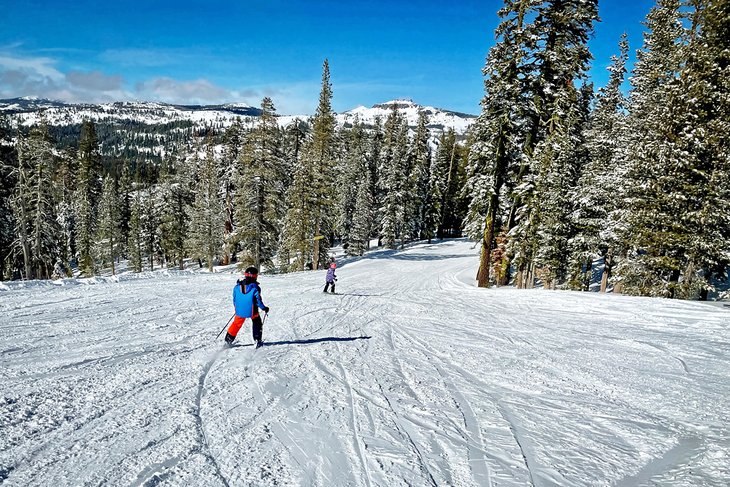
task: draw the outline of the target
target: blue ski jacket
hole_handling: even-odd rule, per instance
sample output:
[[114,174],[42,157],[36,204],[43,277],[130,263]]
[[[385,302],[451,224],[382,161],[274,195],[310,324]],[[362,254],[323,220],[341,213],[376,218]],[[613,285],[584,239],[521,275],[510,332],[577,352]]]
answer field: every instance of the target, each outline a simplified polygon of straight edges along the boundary
[[239,280],[233,288],[233,302],[236,316],[247,318],[258,316],[258,309],[266,307],[262,301],[260,288],[257,282],[246,284]]

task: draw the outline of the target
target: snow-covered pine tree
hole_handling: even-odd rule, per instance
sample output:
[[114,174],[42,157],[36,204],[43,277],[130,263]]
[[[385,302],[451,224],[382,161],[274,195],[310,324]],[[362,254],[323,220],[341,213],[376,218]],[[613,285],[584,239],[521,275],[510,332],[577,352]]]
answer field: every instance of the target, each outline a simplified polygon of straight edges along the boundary
[[160,228],[161,208],[163,203],[157,190],[156,182],[159,178],[150,170],[146,186],[146,197],[143,201],[142,225],[144,238],[144,251],[147,256],[150,271],[154,270],[155,260],[162,261],[162,254]]
[[531,39],[526,35],[532,30],[526,27],[526,15],[534,5],[534,1],[507,1],[498,14],[502,20],[495,32],[497,42],[490,50],[483,70],[485,95],[481,102],[482,112],[470,129],[472,138],[469,148],[467,168],[467,180],[463,190],[469,199],[469,208],[463,225],[468,236],[481,242],[480,266],[477,277],[479,287],[489,287],[492,251],[495,246],[496,236],[505,223],[499,209],[504,206],[503,186],[508,182],[509,173],[515,173],[521,161],[520,146],[525,137],[528,126],[524,121],[527,102],[522,81],[527,48]]
[[55,197],[57,208],[57,219],[59,227],[59,258],[61,263],[58,269],[65,273],[61,277],[71,277],[71,269],[70,262],[76,254],[76,233],[74,197],[76,193],[75,165],[77,161],[74,154],[64,151],[60,156],[55,181]]
[[[701,91],[700,98],[687,100],[699,104],[690,108],[701,120],[698,129],[690,134],[699,135],[701,130],[705,132],[700,156],[703,160],[705,192],[702,205],[695,221],[698,227],[698,238],[690,248],[690,258],[704,273],[705,279],[711,284],[713,278],[727,281],[730,255],[730,136],[730,49],[730,3],[724,0],[709,0],[704,5],[700,18],[701,32],[693,44],[699,49],[697,58],[689,60],[683,81]],[[700,295],[701,300],[707,299],[710,286],[704,285]]]
[[206,142],[206,155],[199,169],[195,189],[195,196],[192,211],[188,244],[191,255],[200,261],[204,260],[209,271],[212,272],[216,256],[220,255],[223,243],[223,230],[224,220],[223,209],[218,192],[219,188],[217,165],[212,137],[208,136]]
[[681,190],[682,224],[687,243],[680,269],[681,275],[673,295],[684,299],[707,298],[708,292],[714,289],[713,278],[726,279],[730,256],[730,157],[728,137],[730,133],[730,84],[728,80],[730,55],[730,6],[727,1],[707,0],[685,0],[682,10],[688,14],[691,25],[688,41],[684,47],[683,64],[676,84],[670,84],[670,107],[676,107],[674,120],[677,125],[676,147],[682,158],[681,164],[676,170],[678,176],[677,187]]
[[358,183],[356,194],[355,206],[352,217],[352,226],[347,255],[362,256],[368,247],[373,225],[372,218],[373,206],[370,179],[372,178],[368,169],[367,164],[364,160],[361,166],[361,178]]
[[283,138],[276,119],[276,110],[272,100],[266,96],[261,102],[261,113],[256,128],[248,134],[239,158],[236,186],[234,222],[235,228],[235,240],[244,252],[239,259],[239,267],[243,268],[252,265],[258,268],[262,265],[271,266],[278,246],[282,220],[286,210],[285,203],[281,197],[285,190],[284,184],[287,174],[282,142]]
[[[337,167],[336,185],[337,207],[336,205],[338,215],[336,228],[343,245],[349,253],[349,247],[352,243],[354,223],[354,216],[357,205],[357,199],[360,186],[364,183],[363,172],[367,170],[367,145],[368,141],[364,126],[356,119],[351,129],[342,129],[339,138],[342,143],[342,156]],[[360,252],[355,255],[362,255]]]
[[629,143],[626,203],[630,210],[622,214],[620,236],[622,252],[626,257],[617,263],[616,274],[623,293],[659,296],[670,296],[679,279],[687,246],[683,220],[685,209],[681,203],[684,197],[677,186],[680,181],[680,169],[685,162],[685,155],[677,146],[679,133],[683,128],[674,117],[681,117],[678,111],[684,108],[672,103],[671,91],[677,83],[677,77],[683,63],[681,46],[688,34],[680,21],[680,0],[660,0],[647,16],[643,48],[637,52],[637,61],[633,71],[628,132]]
[[224,225],[224,243],[223,265],[227,265],[236,249],[234,230],[235,209],[234,198],[236,186],[236,180],[238,173],[238,164],[244,143],[245,131],[241,119],[237,117],[223,135],[223,155],[220,160],[219,177],[225,218]]
[[15,186],[11,202],[14,215],[15,234],[16,238],[13,243],[13,249],[21,255],[24,271],[22,275],[22,279],[33,279],[33,258],[31,250],[32,222],[32,205],[33,169],[32,157],[25,137],[19,133],[16,148],[18,155],[17,165],[14,169]]
[[[371,206],[370,225],[370,234],[368,240],[368,247],[369,249],[370,238],[378,236],[382,221],[382,216],[378,210],[381,206],[383,194],[380,189],[381,186],[379,182],[380,176],[380,165],[381,155],[384,137],[382,116],[377,115],[374,120],[373,126],[370,132],[370,142],[368,152],[367,164],[370,172],[370,178],[369,182],[370,188],[370,202]],[[378,245],[382,244],[379,238]]]
[[122,239],[120,225],[120,200],[117,182],[112,175],[106,175],[103,180],[102,193],[99,206],[97,230],[95,241],[95,253],[102,267],[110,266],[112,275],[116,274],[115,264],[118,257],[121,253],[121,243]]
[[312,137],[304,147],[303,159],[310,160],[314,169],[312,183],[314,191],[313,209],[314,223],[314,241],[312,255],[313,269],[318,269],[320,260],[324,261],[328,253],[330,243],[329,236],[332,234],[335,222],[334,199],[334,155],[336,144],[335,136],[336,120],[331,107],[332,91],[328,59],[323,64],[322,87],[320,94],[319,104],[312,123]]
[[95,272],[95,265],[93,251],[99,201],[101,194],[102,166],[98,140],[94,124],[87,120],[82,123],[78,154],[78,168],[76,198],[77,249],[79,270],[86,276],[92,276]]
[[569,245],[576,233],[570,217],[573,211],[575,202],[571,197],[577,184],[579,176],[588,159],[583,138],[583,131],[588,119],[590,101],[592,97],[592,86],[585,86],[579,91],[566,90],[561,93],[567,96],[562,102],[555,100],[561,107],[562,116],[559,122],[564,126],[558,130],[548,131],[548,135],[544,142],[537,147],[535,160],[540,170],[537,174],[535,192],[540,198],[534,202],[533,210],[537,219],[536,236],[537,250],[534,254],[534,262],[540,270],[540,276],[545,287],[555,289],[557,285],[567,280],[571,255]]
[[160,242],[164,255],[164,259],[168,266],[172,263],[177,266],[180,270],[184,270],[184,259],[186,255],[185,243],[187,239],[188,232],[189,218],[193,201],[193,195],[190,190],[192,182],[192,171],[184,157],[176,158],[171,171],[161,176],[159,188],[162,202],[160,222],[160,231],[161,235]]
[[447,236],[453,236],[461,227],[464,214],[464,205],[461,199],[461,190],[463,186],[464,172],[462,153],[462,149],[457,142],[455,133],[452,128],[442,133],[438,140],[438,146],[432,168],[432,183],[435,212],[438,218],[437,233],[438,238],[443,238]]
[[406,200],[407,180],[406,168],[407,164],[407,123],[404,117],[399,112],[397,103],[393,103],[389,114],[384,126],[384,133],[379,172],[379,184],[382,197],[380,204],[380,237],[386,248],[395,249],[398,238],[403,239],[404,204]]
[[618,213],[623,210],[626,166],[626,117],[627,101],[621,90],[625,77],[629,48],[626,34],[623,34],[619,43],[619,55],[612,57],[609,80],[606,86],[600,89],[595,108],[590,117],[586,132],[586,148],[589,152],[589,160],[570,199],[577,205],[571,217],[577,235],[570,242],[572,267],[582,269],[582,275],[576,279],[572,287],[587,290],[590,280],[593,259],[603,258],[604,266],[600,290],[605,293],[611,272],[615,250],[618,244],[617,231]]
[[122,250],[122,256],[129,258],[129,250],[127,246],[129,239],[131,215],[131,211],[133,184],[130,168],[130,164],[128,160],[122,159],[119,165],[121,166],[118,185],[119,189],[120,204],[119,215],[120,221],[119,225],[120,229],[120,235]]
[[328,60],[323,63],[322,85],[318,107],[312,122],[312,132],[301,148],[301,156],[298,166],[293,168],[294,178],[288,192],[288,207],[282,237],[281,255],[294,259],[283,263],[289,270],[304,270],[311,259],[312,268],[317,269],[321,254],[327,254],[329,247],[329,236],[332,232],[335,219],[333,184],[334,179],[335,125],[335,117],[331,107],[332,90]]
[[143,226],[143,215],[144,209],[142,184],[140,180],[139,167],[137,167],[134,186],[131,196],[129,229],[127,243],[127,250],[131,267],[133,271],[138,273],[142,272],[144,247]]
[[26,279],[46,279],[51,276],[55,261],[59,256],[59,232],[57,224],[53,182],[54,160],[53,147],[45,120],[33,128],[27,138],[19,137],[18,148],[18,163],[16,175],[16,188],[13,200],[15,213],[17,239],[15,245],[22,253]]
[[10,131],[4,114],[0,114],[0,281],[7,279],[12,277],[12,260],[11,256],[12,244],[15,237],[14,230],[15,226],[11,204],[15,183],[13,170],[16,165],[16,154],[10,136]]
[[413,233],[414,238],[431,240],[434,234],[435,226],[429,217],[432,211],[431,164],[431,149],[429,143],[430,133],[428,127],[428,116],[423,110],[419,110],[417,126],[411,144],[409,157],[411,161],[412,170],[410,176],[410,185],[413,194],[411,214],[408,218],[412,221]]
[[516,225],[509,224],[511,237],[509,248],[518,271],[517,287],[531,287],[538,272],[549,285],[555,285],[564,278],[568,259],[567,243],[573,230],[566,223],[571,207],[565,204],[565,189],[574,184],[579,170],[579,138],[584,99],[576,85],[585,76],[591,56],[587,44],[597,18],[597,0],[548,0],[538,5],[534,12],[536,21],[530,27],[530,64],[527,68],[526,88],[535,110],[528,135],[521,149],[529,165],[520,169],[513,197],[516,203],[513,211]]

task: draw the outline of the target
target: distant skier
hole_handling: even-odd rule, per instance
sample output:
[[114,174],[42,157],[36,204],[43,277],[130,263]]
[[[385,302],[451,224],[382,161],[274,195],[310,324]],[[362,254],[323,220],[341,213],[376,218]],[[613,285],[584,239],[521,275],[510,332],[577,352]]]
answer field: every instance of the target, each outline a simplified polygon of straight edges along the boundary
[[335,283],[337,280],[335,273],[336,265],[335,259],[331,257],[329,268],[326,277],[326,284],[324,288],[323,292],[327,293],[330,285],[332,286],[331,294],[335,294]]
[[233,289],[233,302],[235,310],[235,317],[226,334],[225,342],[231,346],[246,318],[251,318],[252,322],[252,335],[257,349],[262,345],[262,329],[263,325],[262,320],[259,314],[259,308],[268,314],[269,308],[263,304],[261,296],[261,289],[257,281],[258,269],[254,267],[248,267],[245,271],[243,280],[238,280]]

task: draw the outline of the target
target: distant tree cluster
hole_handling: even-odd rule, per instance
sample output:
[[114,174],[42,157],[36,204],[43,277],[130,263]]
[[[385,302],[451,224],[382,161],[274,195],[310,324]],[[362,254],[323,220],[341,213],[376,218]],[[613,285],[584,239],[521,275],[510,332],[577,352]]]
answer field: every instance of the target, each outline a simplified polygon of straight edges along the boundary
[[245,128],[239,119],[226,129],[213,126],[204,131],[187,131],[187,140],[175,140],[176,149],[158,158],[127,158],[132,153],[103,154],[96,126],[87,120],[80,127],[76,144],[59,144],[51,135],[55,131],[43,122],[26,133],[3,129],[3,177],[0,252],[3,278],[39,279],[71,275],[73,269],[88,277],[105,270],[114,273],[122,260],[135,272],[162,266],[184,269],[186,262],[208,267],[236,262],[242,267],[252,265],[284,271],[318,268],[328,259],[333,243],[341,243],[349,255],[362,255],[375,238],[388,248],[400,247],[413,240],[459,235],[467,203],[461,192],[465,176],[466,151],[452,130],[435,139],[429,134],[427,116],[421,112],[417,127],[410,127],[395,103],[386,119],[367,127],[358,121],[338,129],[331,105],[332,91],[328,64],[325,60],[319,104],[315,116],[280,128],[272,100],[264,97],[256,124]]
[[647,17],[644,43],[633,71],[629,96],[622,92],[629,47],[624,35],[610,69],[610,79],[593,100],[593,89],[586,84],[586,72],[591,56],[586,44],[598,15],[596,0],[508,0],[499,14],[503,21],[496,30],[497,42],[487,55],[482,113],[472,128],[466,193],[470,200],[465,226],[469,235],[482,243],[479,285],[505,284],[512,278],[518,287],[529,288],[539,281],[547,288],[588,289],[593,261],[604,262],[602,291],[612,283],[628,294],[705,299],[715,279],[726,279],[730,256],[730,48],[730,3],[720,0],[660,0]]

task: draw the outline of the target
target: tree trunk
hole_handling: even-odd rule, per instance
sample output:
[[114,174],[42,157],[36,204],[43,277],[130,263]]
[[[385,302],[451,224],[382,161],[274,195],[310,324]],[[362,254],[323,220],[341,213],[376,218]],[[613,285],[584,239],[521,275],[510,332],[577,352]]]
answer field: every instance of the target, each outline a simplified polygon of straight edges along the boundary
[[670,293],[669,297],[674,300],[676,293],[677,283],[678,283],[680,275],[680,271],[678,270],[673,270],[671,273],[669,281],[670,283],[669,288],[670,286]]
[[497,190],[491,194],[486,216],[484,233],[482,243],[482,250],[480,262],[480,266],[478,276],[478,287],[489,287],[491,267],[491,251],[495,236],[494,232],[496,212],[498,204],[498,193],[499,189],[494,188]]
[[612,251],[610,248],[607,253],[604,257],[604,268],[602,273],[600,291],[601,293],[605,293],[607,289],[607,284],[610,277],[613,263],[612,255]]

